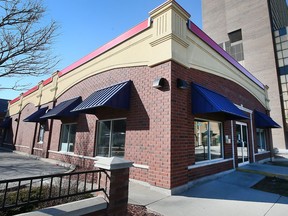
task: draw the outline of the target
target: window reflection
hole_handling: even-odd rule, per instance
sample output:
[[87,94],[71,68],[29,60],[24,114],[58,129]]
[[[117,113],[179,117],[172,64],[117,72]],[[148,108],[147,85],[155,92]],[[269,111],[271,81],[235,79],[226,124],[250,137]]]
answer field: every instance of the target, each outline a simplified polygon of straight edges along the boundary
[[194,122],[195,144],[195,158],[196,162],[197,162],[216,159],[221,158],[223,157],[222,150],[222,124],[219,122],[205,121],[197,120]]

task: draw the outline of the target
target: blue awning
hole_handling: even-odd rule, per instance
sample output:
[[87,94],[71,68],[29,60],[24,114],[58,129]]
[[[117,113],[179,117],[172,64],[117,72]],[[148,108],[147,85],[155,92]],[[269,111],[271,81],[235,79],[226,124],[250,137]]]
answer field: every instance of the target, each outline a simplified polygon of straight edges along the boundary
[[42,117],[46,112],[48,108],[49,107],[43,107],[45,108],[41,108],[39,109],[35,112],[23,120],[25,122],[40,122],[45,120],[39,118]]
[[93,93],[81,103],[76,107],[72,110],[72,112],[76,112],[93,113],[93,110],[98,107],[108,107],[120,109],[129,109],[130,101],[130,92],[132,80],[131,82],[130,80],[125,82],[121,83],[102,89],[98,90]]
[[6,117],[0,125],[0,128],[9,128],[10,127],[12,122],[12,118],[10,117]]
[[248,116],[230,101],[229,99],[222,95],[197,84],[193,83],[192,84],[192,113],[195,115],[203,115],[213,117],[214,119],[218,117],[225,120],[248,119]]
[[64,117],[75,117],[78,115],[70,111],[76,107],[76,106],[80,104],[82,100],[81,97],[76,97],[78,98],[75,98],[68,100],[62,102],[49,111],[44,115],[39,119],[60,119]]
[[281,126],[276,123],[272,118],[265,114],[256,110],[254,110],[254,114],[255,126],[257,128],[281,128]]

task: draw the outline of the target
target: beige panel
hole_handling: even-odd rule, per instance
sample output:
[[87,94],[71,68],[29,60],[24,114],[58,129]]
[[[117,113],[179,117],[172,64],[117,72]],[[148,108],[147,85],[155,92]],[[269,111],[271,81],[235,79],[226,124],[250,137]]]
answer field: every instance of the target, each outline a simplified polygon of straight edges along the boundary
[[154,53],[153,52],[149,43],[151,39],[151,29],[148,30],[138,35],[126,42],[90,61],[68,73],[58,79],[58,87],[56,97],[58,97],[62,94],[73,85],[89,77],[94,75],[111,69],[116,68],[147,65],[149,64],[149,60]]
[[58,76],[56,71],[52,76],[52,82],[49,84],[45,86],[43,86],[42,91],[41,97],[41,101],[40,103],[41,105],[46,104],[56,99],[57,88],[58,84]]
[[188,67],[194,68],[211,73],[224,78],[228,79],[237,83],[246,89],[262,103],[262,105],[266,107],[267,103],[266,98],[265,91],[257,85],[246,76],[237,69],[221,56],[209,46],[192,33],[191,32],[188,38],[191,44],[188,48],[188,54],[186,63]]
[[11,116],[19,113],[20,109],[21,109],[21,105],[20,100],[16,102],[9,106],[9,115]]
[[39,105],[41,91],[39,91],[39,88],[38,90],[34,92],[23,98],[22,107],[21,105],[21,110],[27,105],[30,103],[35,105],[35,106]]

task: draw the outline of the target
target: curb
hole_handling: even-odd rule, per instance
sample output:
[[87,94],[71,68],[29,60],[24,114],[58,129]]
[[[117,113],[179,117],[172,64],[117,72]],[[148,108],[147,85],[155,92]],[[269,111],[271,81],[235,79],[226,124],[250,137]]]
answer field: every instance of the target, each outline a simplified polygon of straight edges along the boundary
[[254,170],[241,168],[237,168],[237,171],[245,172],[250,173],[263,175],[269,177],[276,177],[281,179],[288,180],[288,175],[279,174],[275,173],[266,172],[264,171]]

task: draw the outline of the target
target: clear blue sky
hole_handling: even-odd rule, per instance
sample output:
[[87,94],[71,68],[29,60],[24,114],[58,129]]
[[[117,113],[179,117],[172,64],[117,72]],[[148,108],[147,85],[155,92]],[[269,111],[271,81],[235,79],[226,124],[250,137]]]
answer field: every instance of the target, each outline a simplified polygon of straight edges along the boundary
[[[46,76],[40,77],[29,77],[21,80],[22,83],[31,83],[32,88],[42,80],[49,78],[54,71],[61,70],[118,36],[149,17],[149,12],[164,2],[165,0],[84,0],[42,0],[47,9],[46,18],[55,20],[60,26],[57,37],[53,46],[53,52],[59,57],[60,61],[55,70]],[[177,2],[191,14],[191,20],[202,28],[201,9],[201,0],[178,0]],[[19,96],[21,92],[17,92],[9,90],[0,90],[0,98],[13,99]],[[2,85],[12,85],[17,79],[7,78],[5,79],[1,78]]]

